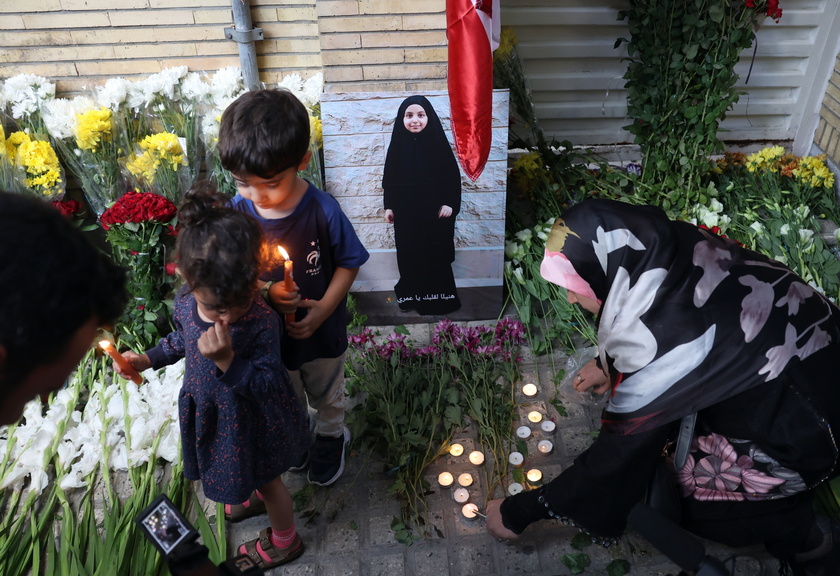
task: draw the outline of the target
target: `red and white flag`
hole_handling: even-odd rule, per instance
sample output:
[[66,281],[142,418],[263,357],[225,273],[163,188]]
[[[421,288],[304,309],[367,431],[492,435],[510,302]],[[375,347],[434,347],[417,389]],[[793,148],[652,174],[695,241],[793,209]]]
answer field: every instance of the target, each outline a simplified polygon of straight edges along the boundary
[[492,53],[499,45],[500,33],[499,0],[446,0],[448,51],[448,87],[451,110],[452,127],[457,156],[464,171],[470,179],[475,180],[480,176],[488,159],[492,137],[492,108],[493,68]]

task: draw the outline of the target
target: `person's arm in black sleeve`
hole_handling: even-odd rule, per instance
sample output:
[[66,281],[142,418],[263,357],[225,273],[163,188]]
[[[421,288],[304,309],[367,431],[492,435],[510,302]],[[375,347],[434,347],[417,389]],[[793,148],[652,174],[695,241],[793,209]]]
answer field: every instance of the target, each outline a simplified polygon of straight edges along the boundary
[[538,520],[554,517],[567,518],[577,526],[599,536],[610,538],[622,535],[630,508],[643,497],[650,477],[668,436],[670,426],[664,426],[651,431],[632,435],[600,434],[591,447],[575,459],[573,465],[541,489],[528,491],[506,498],[500,508],[502,524],[516,534],[521,534],[528,525]]

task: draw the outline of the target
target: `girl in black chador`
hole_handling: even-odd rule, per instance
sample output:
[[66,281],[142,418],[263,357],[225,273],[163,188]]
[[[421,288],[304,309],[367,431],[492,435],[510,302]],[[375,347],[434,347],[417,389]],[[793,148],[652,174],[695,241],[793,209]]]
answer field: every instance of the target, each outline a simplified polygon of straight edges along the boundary
[[383,182],[385,217],[387,222],[394,224],[396,250],[400,279],[394,287],[400,310],[414,310],[423,315],[440,315],[456,311],[461,305],[457,293],[451,264],[454,260],[454,233],[455,219],[460,210],[461,200],[461,178],[459,168],[438,116],[426,97],[414,95],[404,100],[398,111],[385,163]]

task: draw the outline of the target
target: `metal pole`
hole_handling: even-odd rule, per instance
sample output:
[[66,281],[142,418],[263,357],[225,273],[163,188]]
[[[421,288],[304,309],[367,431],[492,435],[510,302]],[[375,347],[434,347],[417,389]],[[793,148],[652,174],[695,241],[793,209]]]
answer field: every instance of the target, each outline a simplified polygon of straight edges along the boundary
[[240,62],[244,83],[248,90],[256,90],[261,88],[261,83],[259,79],[259,72],[256,59],[255,41],[264,39],[262,28],[252,28],[252,22],[250,12],[250,0],[231,0],[234,19],[234,28],[224,28],[225,37],[238,43]]

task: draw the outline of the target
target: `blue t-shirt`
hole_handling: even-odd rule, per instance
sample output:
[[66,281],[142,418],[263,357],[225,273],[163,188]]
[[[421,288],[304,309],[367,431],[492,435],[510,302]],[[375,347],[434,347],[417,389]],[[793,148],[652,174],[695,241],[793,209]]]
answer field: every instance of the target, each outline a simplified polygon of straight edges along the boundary
[[[293,213],[283,218],[265,219],[258,215],[252,202],[237,194],[232,200],[231,206],[256,218],[265,232],[267,242],[272,246],[280,245],[287,251],[294,264],[294,278],[302,298],[319,300],[324,296],[337,268],[358,268],[368,260],[369,254],[360,241],[352,225],[333,196],[310,184]],[[318,358],[336,358],[347,349],[347,318],[345,297],[336,309],[310,337],[304,340],[291,339],[284,330],[281,342],[281,351],[284,364],[290,370],[298,370],[302,364]],[[283,281],[284,271],[281,263],[264,276],[262,280]],[[306,314],[306,309],[298,309],[298,320]]]

